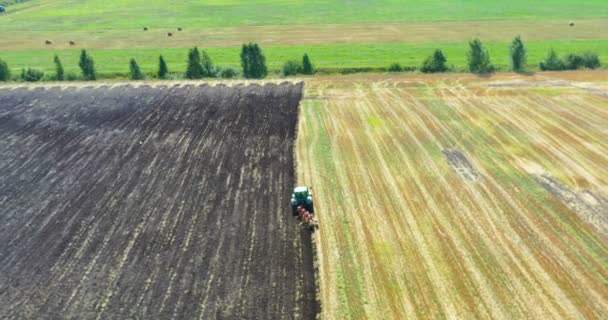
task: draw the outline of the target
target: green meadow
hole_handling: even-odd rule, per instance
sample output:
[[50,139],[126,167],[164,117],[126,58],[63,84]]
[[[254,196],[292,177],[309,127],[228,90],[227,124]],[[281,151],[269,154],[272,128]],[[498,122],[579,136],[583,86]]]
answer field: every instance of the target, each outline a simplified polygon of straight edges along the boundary
[[[338,72],[342,69],[355,68],[384,68],[395,62],[407,67],[419,67],[426,56],[430,55],[434,49],[441,47],[448,59],[448,64],[453,66],[457,70],[466,68],[468,43],[435,43],[397,44],[360,44],[297,46],[269,46],[263,48],[269,69],[278,72],[284,62],[291,59],[300,59],[305,52],[309,54],[315,67],[330,72]],[[187,60],[187,49],[122,49],[120,50],[94,50],[90,51],[95,60],[97,71],[102,74],[127,73],[130,58],[135,58],[146,73],[154,73],[157,67],[158,57],[161,53],[165,57],[171,72],[184,72]],[[53,55],[58,54],[67,72],[78,72],[78,59],[80,51],[76,49],[56,51],[45,50],[31,51],[9,51],[0,53],[0,57],[6,61],[15,73],[26,67],[36,68],[49,72],[53,70]],[[553,47],[560,56],[569,53],[595,52],[604,57],[608,57],[608,39],[599,41],[547,41],[527,42],[528,52],[528,62],[531,70],[537,69],[539,62],[545,58],[548,51]],[[206,50],[216,65],[240,68],[239,47],[219,48],[200,48]],[[509,68],[509,42],[492,42],[486,44],[493,63],[503,70]]]

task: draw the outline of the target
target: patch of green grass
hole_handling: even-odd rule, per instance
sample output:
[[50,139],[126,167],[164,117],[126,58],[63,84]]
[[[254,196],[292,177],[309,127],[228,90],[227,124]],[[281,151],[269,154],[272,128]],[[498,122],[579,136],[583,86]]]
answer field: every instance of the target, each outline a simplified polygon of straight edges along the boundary
[[368,120],[368,122],[372,127],[377,128],[382,126],[382,119],[381,119],[378,117],[369,117]]
[[[269,69],[275,71],[279,71],[285,61],[299,58],[304,53],[308,53],[316,67],[321,70],[328,69],[363,68],[367,67],[378,68],[387,67],[393,62],[398,62],[405,66],[420,66],[427,55],[437,48],[441,48],[448,59],[448,65],[452,65],[459,70],[465,70],[468,43],[424,43],[416,44],[386,43],[384,44],[352,44],[297,46],[269,46],[263,48]],[[182,49],[129,49],[95,50],[90,51],[95,60],[97,71],[101,73],[127,73],[130,59],[134,57],[146,73],[156,72],[159,54],[163,54],[171,72],[183,72],[186,66],[187,48]],[[78,72],[79,49],[57,51],[45,50],[11,51],[0,52],[0,58],[6,61],[14,72],[29,67],[49,71],[53,70],[53,54],[59,55],[67,72]],[[584,41],[531,41],[526,43],[528,50],[528,63],[531,70],[537,70],[539,62],[544,59],[549,49],[554,48],[560,56],[569,53],[591,51],[608,58],[608,40],[586,40]],[[240,47],[205,48],[217,65],[240,68]],[[485,44],[490,53],[492,62],[503,70],[509,69],[509,42],[490,42]]]
[[0,30],[42,30],[115,29],[150,27],[192,27],[295,24],[421,21],[538,18],[556,18],[571,19],[581,17],[608,17],[608,6],[605,0],[587,0],[582,6],[579,1],[569,0],[537,0],[532,4],[527,0],[496,1],[468,0],[352,0],[348,1],[306,0],[211,0],[204,1],[192,0],[173,1],[165,0],[90,0],[86,1],[70,0],[33,0],[9,7],[9,14],[0,19]]

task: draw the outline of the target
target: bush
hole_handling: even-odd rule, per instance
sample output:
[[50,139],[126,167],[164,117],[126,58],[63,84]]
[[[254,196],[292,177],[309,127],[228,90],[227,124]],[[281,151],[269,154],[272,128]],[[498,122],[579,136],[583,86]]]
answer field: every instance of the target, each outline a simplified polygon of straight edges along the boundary
[[525,70],[527,59],[527,51],[522,40],[520,36],[517,36],[513,41],[510,49],[510,53],[513,71],[520,72]]
[[7,63],[1,59],[0,60],[0,81],[9,81],[11,78],[11,73]]
[[402,66],[398,63],[394,63],[390,65],[388,69],[389,72],[401,72],[403,70]]
[[574,54],[567,54],[564,60],[565,68],[565,69],[570,70],[575,70],[583,67],[584,65],[584,61],[582,57],[582,56]]
[[585,68],[592,69],[596,69],[600,67],[601,65],[598,55],[594,53],[590,52],[585,52],[582,56]]
[[162,55],[160,55],[159,60],[159,69],[157,74],[159,79],[166,79],[168,72],[168,67]]
[[238,70],[235,69],[230,67],[224,67],[226,68],[221,68],[218,73],[220,77],[226,79],[230,79],[238,77],[239,73]]
[[130,61],[130,79],[133,80],[143,80],[145,77],[135,59],[133,57]]
[[266,60],[258,44],[250,43],[248,44],[243,44],[241,54],[240,54],[244,77],[249,79],[250,78],[260,79],[266,77],[267,73]]
[[85,80],[96,80],[96,73],[94,65],[94,61],[92,57],[83,49],[80,56],[79,66],[81,69],[84,81]]
[[302,62],[302,73],[307,75],[311,75],[314,74],[314,68],[307,54],[304,54]]
[[582,55],[574,54],[570,54],[566,55],[564,59],[559,59],[557,55],[553,49],[551,49],[548,54],[547,58],[539,64],[540,70],[547,71],[574,70],[583,68],[594,69],[598,69],[601,65],[598,55],[594,53],[590,52],[583,53]]
[[41,80],[44,76],[44,72],[43,72],[39,70],[28,68],[27,70],[23,69],[21,77],[23,81],[30,82],[36,82]]
[[546,59],[543,61],[541,61],[539,66],[541,71],[560,71],[565,69],[565,67],[564,62],[560,59],[559,59],[557,55],[553,49],[551,49],[548,54]]
[[61,62],[58,56],[56,55],[54,56],[55,72],[55,79],[53,80],[62,81],[65,79],[64,70]]
[[79,76],[77,74],[73,73],[68,73],[66,76],[66,80],[69,81],[75,81],[79,80]]
[[434,53],[425,60],[420,70],[424,73],[428,73],[445,72],[449,70],[446,64],[447,60],[443,53],[440,49],[436,49]]
[[488,51],[483,46],[479,39],[475,39],[469,42],[468,63],[469,71],[475,73],[490,73],[495,70],[490,61],[490,57]]
[[298,74],[298,73],[302,72],[302,65],[301,65],[296,61],[291,60],[286,62],[283,66],[282,70],[282,74],[285,76],[289,76]]

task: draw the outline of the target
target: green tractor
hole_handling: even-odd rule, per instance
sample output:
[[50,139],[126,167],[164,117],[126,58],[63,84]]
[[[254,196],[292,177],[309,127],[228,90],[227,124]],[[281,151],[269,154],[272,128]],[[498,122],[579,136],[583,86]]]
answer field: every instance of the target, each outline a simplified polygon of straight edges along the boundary
[[298,207],[302,207],[312,214],[314,214],[314,207],[311,188],[304,186],[299,186],[294,188],[291,199],[292,212],[294,216],[298,216],[298,210],[297,212]]

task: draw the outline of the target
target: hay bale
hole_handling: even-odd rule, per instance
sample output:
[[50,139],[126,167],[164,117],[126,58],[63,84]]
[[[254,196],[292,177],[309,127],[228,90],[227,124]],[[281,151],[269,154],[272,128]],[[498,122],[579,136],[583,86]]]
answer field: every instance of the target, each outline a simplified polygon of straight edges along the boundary
[[168,34],[168,37],[172,37],[173,35],[170,31]]
[[183,28],[179,27],[178,26],[177,31],[182,31],[182,29]]
[[52,41],[48,40],[47,41],[46,39],[45,44],[48,45],[52,44]]
[[573,27],[574,26],[574,22],[570,21],[569,24],[570,27]]
[[75,45],[75,42],[73,41],[69,41],[70,46],[71,45]]

